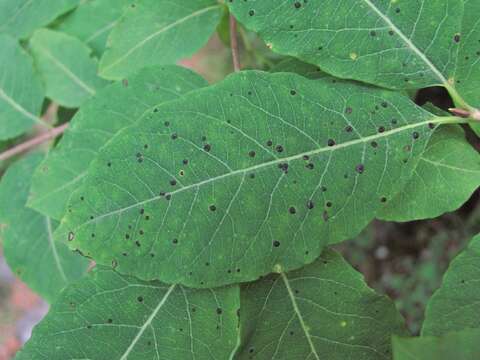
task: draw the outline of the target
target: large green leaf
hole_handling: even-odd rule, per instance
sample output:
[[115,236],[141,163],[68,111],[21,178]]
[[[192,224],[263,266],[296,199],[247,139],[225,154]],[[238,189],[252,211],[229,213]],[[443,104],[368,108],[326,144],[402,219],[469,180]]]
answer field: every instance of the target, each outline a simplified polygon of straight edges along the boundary
[[32,184],[32,194],[28,205],[56,219],[60,219],[64,215],[68,199],[73,191],[81,185],[86,174],[89,164],[95,157],[99,148],[109,141],[115,133],[139,119],[147,111],[152,111],[153,107],[162,103],[179,98],[182,94],[207,85],[206,81],[191,71],[174,65],[170,66],[147,68],[134,75],[100,90],[95,97],[83,105],[72,121],[70,126],[58,146],[52,150],[35,173]]
[[382,211],[378,217],[385,220],[396,221],[409,221],[419,219],[434,218],[444,213],[455,210],[468,200],[471,195],[480,185],[480,154],[466,141],[464,132],[461,127],[450,126],[439,129],[434,135],[425,152],[421,155],[419,164],[416,169],[413,176],[407,185]]
[[427,307],[425,319],[422,330],[422,335],[428,336],[432,335],[436,336],[445,334],[452,331],[458,331],[467,328],[475,328],[480,329],[480,288],[479,284],[480,278],[480,235],[477,235],[463,252],[453,260],[444,277],[442,285],[435,293],[430,300]]
[[319,67],[314,65],[303,62],[295,58],[290,57],[283,60],[274,66],[271,70],[272,73],[281,72],[290,72],[295,73],[301,75],[310,79],[316,79],[329,77],[326,73],[322,72]]
[[161,64],[173,64],[182,58],[190,56],[207,42],[209,38],[214,32],[222,14],[222,6],[215,0],[140,0],[129,7],[124,16],[114,28],[110,34],[106,50],[100,62],[100,73],[103,77],[111,79],[118,79],[133,72],[145,66]]
[[59,30],[76,37],[92,48],[96,55],[100,55],[104,52],[108,35],[112,29],[117,23],[127,5],[133,2],[130,0],[93,0],[87,2],[81,3],[79,7],[62,21],[57,28]]
[[17,0],[2,0],[0,3],[0,33],[5,32],[17,38],[27,38],[37,28],[47,25],[60,15],[67,12],[77,6],[80,0]]
[[91,50],[78,39],[62,33],[45,29],[41,29],[35,32],[30,42],[36,65],[40,72],[46,85],[46,96],[65,107],[78,107],[86,100],[95,94],[97,90],[108,83],[96,75],[97,67],[97,62],[91,56]]
[[480,2],[476,0],[463,0],[465,7],[465,11],[463,19],[462,39],[459,52],[459,56],[457,70],[455,77],[456,81],[456,86],[466,101],[476,107],[480,107],[480,91],[478,91],[480,84],[480,20],[478,15],[480,12]]
[[[318,65],[327,72],[339,77],[359,80],[395,89],[412,88],[419,88],[438,84],[446,87],[461,105],[465,105],[455,89],[455,77],[459,44],[463,41],[462,30],[463,0],[446,0],[438,1],[416,0],[393,1],[387,0],[364,0],[344,1],[332,0],[284,1],[271,0],[253,1],[234,0],[226,2],[237,18],[250,29],[257,32],[269,45],[273,51],[298,57],[305,61]],[[463,64],[462,68],[470,70],[474,65],[473,61],[468,64]],[[472,21],[477,21],[476,12],[471,10]],[[475,42],[475,52],[478,46]]]
[[428,337],[404,338],[394,337],[393,342],[394,360],[461,360],[478,360],[480,357],[480,329],[470,329],[462,331],[450,333],[440,337]]
[[238,337],[238,329],[239,291],[237,286],[216,289],[196,290],[185,288],[179,285],[168,285],[158,282],[143,282],[131,277],[122,276],[112,270],[101,267],[84,279],[66,288],[43,321],[35,328],[31,339],[17,356],[16,360],[46,359],[51,360],[78,359],[117,360],[173,359],[226,360],[235,348]]
[[14,272],[18,276],[30,287],[51,302],[65,285],[83,275],[89,262],[84,258],[74,253],[64,244],[53,240],[52,233],[57,224],[49,218],[25,207],[33,171],[40,162],[43,156],[37,153],[24,158],[10,167],[2,179],[0,186],[0,221],[5,227],[2,234],[4,254],[7,262]]
[[287,271],[311,262],[318,256],[326,243],[352,238],[372,220],[376,214],[408,181],[436,125],[458,120],[437,117],[416,106],[407,98],[396,93],[349,83],[312,80],[293,74],[284,73],[272,74],[253,71],[234,74],[219,84],[192,92],[177,100],[161,106],[134,126],[122,130],[100,153],[90,167],[87,179],[79,190],[72,195],[68,214],[62,221],[58,236],[102,264],[115,260],[119,271],[135,275],[146,280],[158,278],[165,282],[207,287],[255,279],[279,267]]
[[268,276],[257,282],[246,285],[241,290],[241,332],[242,342],[238,352],[238,359],[318,359],[341,360],[348,359],[363,360],[391,358],[391,335],[407,335],[403,319],[389,299],[374,292],[365,284],[360,274],[354,270],[334,251],[326,250],[316,262],[296,271]]
[[42,120],[38,116],[40,115],[44,94],[42,86],[38,77],[34,70],[32,61],[28,54],[21,48],[17,41],[7,35],[0,35],[0,64],[2,64],[0,68],[0,140],[9,139],[21,134],[30,128],[36,123],[43,124]]

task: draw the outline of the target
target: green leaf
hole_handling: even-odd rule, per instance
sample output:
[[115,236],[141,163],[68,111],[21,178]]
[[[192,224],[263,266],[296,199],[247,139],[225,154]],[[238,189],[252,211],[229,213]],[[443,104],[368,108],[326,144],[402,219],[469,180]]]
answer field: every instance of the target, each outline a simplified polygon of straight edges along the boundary
[[480,235],[472,239],[468,247],[453,260],[443,279],[442,286],[434,293],[427,306],[424,325],[423,323],[422,335],[431,336],[436,336],[445,334],[449,332],[462,330],[466,328],[473,328],[480,329],[480,294],[479,279],[480,281],[480,269],[478,265],[480,260]]
[[126,11],[124,16],[111,32],[108,40],[107,49],[100,62],[100,75],[109,79],[118,79],[132,73],[145,66],[161,64],[173,64],[182,58],[190,56],[204,45],[214,32],[223,12],[222,6],[215,0],[185,0],[181,2],[174,0],[141,0],[129,7]]
[[216,289],[196,290],[185,288],[179,285],[168,285],[158,282],[143,282],[131,277],[123,276],[111,270],[101,267],[94,270],[89,276],[66,288],[43,321],[35,328],[31,339],[17,356],[15,360],[98,359],[110,360],[121,359],[137,360],[152,359],[228,359],[236,345],[238,328],[239,291],[237,286]]
[[73,253],[65,244],[54,241],[52,234],[57,224],[49,218],[25,207],[31,180],[32,172],[42,159],[42,155],[37,153],[24,158],[11,166],[3,177],[0,186],[0,221],[5,227],[2,234],[4,254],[7,262],[15,274],[31,288],[47,300],[51,301],[56,298],[61,289],[71,281],[80,277],[84,274],[89,262],[77,254]]
[[338,1],[334,0],[287,1],[280,2],[276,0],[250,1],[233,0],[227,3],[234,14],[246,27],[257,32],[269,45],[276,52],[297,57],[307,62],[318,65],[325,71],[338,77],[358,80],[394,89],[419,88],[441,84],[447,88],[457,101],[462,101],[454,87],[458,50],[461,39],[463,0],[426,1],[408,0],[399,2],[383,0]]
[[478,360],[480,356],[480,329],[469,329],[458,332],[450,333],[440,337],[427,337],[405,338],[393,337],[394,360],[450,360],[454,359],[463,360]]
[[7,33],[17,38],[28,38],[34,30],[47,25],[59,16],[67,12],[77,6],[80,0],[34,0],[2,0],[0,3],[0,33]]
[[32,194],[27,205],[53,218],[59,219],[64,215],[68,199],[74,190],[80,187],[87,172],[89,164],[95,157],[99,149],[106,143],[121,129],[135,122],[147,111],[151,111],[157,105],[173,100],[190,91],[207,85],[206,81],[190,70],[175,66],[145,68],[138,73],[103,89],[92,99],[85,103],[76,115],[58,146],[52,150],[35,173],[32,184]]
[[437,217],[446,212],[454,211],[467,201],[472,194],[480,185],[480,157],[477,151],[466,141],[463,128],[450,126],[440,128],[434,135],[421,157],[413,176],[407,185],[382,211],[378,217],[383,220],[396,221],[407,221]]
[[[374,218],[376,214],[408,181],[436,125],[459,120],[436,117],[413,104],[409,99],[396,93],[338,81],[309,80],[298,75],[285,73],[272,74],[251,71],[234,74],[216,85],[195,91],[160,107],[133,126],[123,130],[104,147],[90,167],[86,181],[71,199],[67,216],[63,220],[58,236],[102,264],[118,263],[118,271],[134,275],[146,280],[159,279],[165,282],[204,287],[253,280],[280,267],[287,271],[303,266],[319,256],[324,245],[354,237]],[[409,145],[410,152],[402,150]]]
[[0,62],[2,65],[0,71],[0,140],[3,140],[15,137],[30,129],[35,123],[45,125],[39,117],[41,111],[44,94],[42,86],[38,77],[34,70],[32,61],[30,57],[13,38],[7,35],[0,35]]
[[480,12],[480,2],[475,0],[463,0],[465,8],[465,12],[463,18],[463,27],[461,37],[461,42],[459,51],[457,71],[455,76],[456,86],[466,101],[476,107],[480,107],[480,93],[478,90],[480,86],[480,23],[478,15]]
[[339,360],[350,359],[363,360],[391,358],[391,335],[406,335],[404,321],[391,300],[384,296],[378,295],[365,284],[361,274],[352,269],[338,253],[327,249],[316,262],[294,272],[271,275],[257,282],[245,285],[241,291],[241,331],[242,341],[238,354],[238,359],[320,359]]
[[96,75],[97,67],[97,62],[91,56],[91,50],[79,40],[68,35],[54,31],[45,29],[40,29],[34,33],[30,43],[36,66],[41,74],[46,86],[46,96],[63,106],[68,107],[78,107],[86,100],[95,94],[96,90],[106,85],[108,83]]
[[96,55],[101,55],[105,49],[108,35],[113,27],[117,24],[120,17],[121,17],[126,6],[133,2],[130,0],[95,0],[81,3],[79,7],[62,21],[57,28],[57,30],[64,32],[79,39],[92,48]]

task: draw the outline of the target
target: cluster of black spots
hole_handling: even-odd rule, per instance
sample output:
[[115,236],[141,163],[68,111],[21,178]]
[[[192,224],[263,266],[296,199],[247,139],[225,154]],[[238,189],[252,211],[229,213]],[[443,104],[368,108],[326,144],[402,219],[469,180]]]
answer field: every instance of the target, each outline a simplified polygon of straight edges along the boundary
[[294,3],[294,7],[297,9],[301,8],[302,4],[298,1]]
[[169,182],[171,186],[176,186],[177,185],[177,181],[175,179],[171,179],[173,180],[169,180],[171,181]]
[[165,121],[164,124],[165,127],[169,127],[170,126],[170,122],[169,121]]
[[325,186],[321,186],[320,190],[323,192],[326,192],[327,191],[327,187]]
[[224,311],[220,308],[217,308],[216,311],[217,315],[221,315],[223,312]]
[[291,206],[290,208],[289,206],[288,212],[293,215],[293,214],[297,214],[295,213],[297,212],[295,207]]
[[356,165],[355,169],[357,173],[362,174],[363,174],[363,173],[365,169],[364,165],[363,164],[360,164]]
[[432,130],[435,129],[435,124],[433,123],[428,123],[428,128]]
[[109,161],[107,164],[108,167],[111,167],[112,165],[111,161],[110,163]]
[[273,141],[272,140],[268,140],[266,143],[268,147],[269,145],[269,147],[273,145]]
[[138,296],[137,299],[137,301],[141,303],[142,301],[143,303],[144,298],[142,296]]
[[398,6],[395,10],[395,11],[398,15],[401,11],[401,10]]
[[331,205],[333,205],[331,201],[327,201],[326,203],[326,207],[330,207],[329,208],[333,206]]
[[290,331],[289,333],[292,337],[294,335],[294,331]]
[[178,239],[176,238],[175,237],[172,241],[173,244],[178,244]]
[[84,199],[84,196],[81,196],[80,199],[82,201],[84,201],[85,197]]
[[206,262],[205,265],[205,266],[209,267],[207,266],[210,266],[210,262]]
[[275,150],[279,153],[283,152],[284,150],[283,146],[281,145],[277,145],[275,148]]
[[312,209],[313,209],[315,205],[313,201],[312,200],[308,200],[306,204],[307,209],[311,210]]
[[273,241],[273,246],[275,247],[279,247],[280,245],[280,241],[276,240]]
[[459,43],[461,40],[461,35],[459,34],[455,34],[453,38],[453,39],[455,43]]
[[378,126],[378,132],[381,133],[385,132],[385,130],[386,130],[384,126],[380,126],[379,128]]
[[188,159],[185,159],[181,162],[185,165],[188,165],[189,161]]
[[352,107],[346,107],[345,112],[347,114],[351,114],[353,111]]
[[309,156],[307,155],[303,155],[302,159],[303,157],[303,160],[308,161],[309,160]]
[[252,158],[254,158],[256,156],[256,152],[252,150],[250,151],[249,151],[248,155]]
[[372,30],[371,32],[370,30],[370,36],[375,37],[376,37],[377,34],[376,31]]
[[139,152],[136,154],[137,161],[140,163],[144,162],[143,161],[143,154]]
[[314,164],[312,163],[308,163],[305,167],[310,170],[313,170],[314,168]]
[[174,140],[178,139],[178,134],[176,133],[172,133],[171,135],[171,139]]
[[158,112],[158,108],[154,108],[153,111],[154,113]]
[[195,313],[196,312],[196,308],[194,307],[192,307],[191,310],[191,312]]
[[290,92],[291,95],[294,96],[297,94],[296,90],[293,90],[293,88]]
[[140,214],[143,215],[145,211],[144,208],[141,208],[139,211]]
[[251,9],[249,12],[249,16],[254,16],[255,14],[255,10]]
[[94,216],[90,216],[89,219],[92,220],[94,219]]
[[209,152],[210,152],[211,148],[211,145],[209,144],[205,144],[203,147],[204,151]]
[[155,257],[155,254],[154,253],[150,253],[150,257],[153,258]]
[[108,320],[107,318],[107,323],[111,324],[112,322],[113,324],[113,319],[109,318]]
[[127,257],[128,255],[128,253],[124,252],[123,251],[122,256]]
[[209,208],[210,211],[215,212],[217,209],[215,205],[210,205]]
[[91,238],[95,238],[95,233],[92,233],[91,236]]
[[398,120],[394,118],[391,120],[391,124],[393,125],[397,125],[398,121]]
[[127,240],[130,239],[130,235],[128,234],[126,234],[125,237]]
[[184,170],[180,170],[179,172],[179,176],[183,177],[185,174]]
[[345,130],[348,134],[349,133],[353,131],[353,127],[349,125],[345,127]]
[[286,163],[280,163],[279,165],[278,163],[278,168],[286,174],[288,173],[288,171],[289,165]]
[[388,107],[388,103],[385,101],[381,103],[381,105],[383,108],[387,108]]
[[327,144],[328,146],[332,147],[336,145],[336,143],[334,139],[328,139]]
[[250,179],[254,179],[255,177],[255,173],[250,173],[249,176]]
[[412,138],[415,140],[417,140],[420,136],[421,135],[417,132],[413,132],[412,134]]
[[388,33],[391,37],[392,36],[394,35],[394,31],[393,30],[389,30]]
[[140,235],[144,235],[144,231],[141,229],[140,228],[139,233]]
[[378,147],[378,143],[376,141],[372,141],[371,144],[371,145],[373,148],[377,148]]

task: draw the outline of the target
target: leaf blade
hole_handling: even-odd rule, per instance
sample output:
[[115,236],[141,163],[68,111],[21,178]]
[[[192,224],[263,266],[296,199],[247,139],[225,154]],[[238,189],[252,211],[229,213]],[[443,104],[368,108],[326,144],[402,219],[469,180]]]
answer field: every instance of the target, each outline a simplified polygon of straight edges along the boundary
[[[435,117],[412,104],[409,99],[397,94],[349,83],[335,83],[319,80],[311,81],[297,75],[281,73],[244,72],[231,76],[220,84],[188,94],[180,100],[166,104],[134,126],[124,130],[105,147],[91,167],[89,179],[71,198],[72,213],[66,216],[57,235],[74,248],[78,247],[102,263],[109,263],[115,257],[120,272],[132,273],[144,279],[160,278],[166,282],[179,282],[193,286],[215,286],[232,282],[253,280],[280,265],[288,271],[313,261],[326,243],[351,238],[373,219],[376,213],[408,180],[436,124],[458,120]],[[98,242],[90,241],[86,235],[95,232],[110,243],[119,253],[105,253]],[[406,144],[410,145],[410,152],[398,151]],[[120,259],[120,251],[131,255]],[[372,118],[372,108],[378,117]],[[224,257],[224,248],[230,249]]]
[[[237,339],[237,311],[239,307],[239,291],[237,286],[226,288],[199,290],[188,289],[178,285],[168,285],[157,282],[142,282],[132,277],[122,276],[110,269],[102,267],[96,269],[84,279],[70,286],[63,292],[46,317],[34,330],[32,337],[15,359],[55,359],[78,358],[115,359],[177,358],[193,357],[200,359],[226,359],[234,347]],[[105,353],[105,343],[112,344]]]

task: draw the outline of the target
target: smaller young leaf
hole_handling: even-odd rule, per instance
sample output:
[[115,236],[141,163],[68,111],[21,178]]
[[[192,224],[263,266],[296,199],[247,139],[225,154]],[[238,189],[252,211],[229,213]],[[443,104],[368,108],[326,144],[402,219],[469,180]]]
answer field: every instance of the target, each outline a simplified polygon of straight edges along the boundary
[[110,269],[98,267],[88,276],[65,289],[46,317],[34,330],[31,338],[17,356],[15,360],[48,360],[81,359],[114,360],[175,359],[219,360],[228,359],[236,345],[238,336],[239,286],[213,289],[197,290],[185,288],[179,285],[168,285],[158,282],[143,282],[132,277],[123,276]]
[[77,6],[80,0],[34,0],[2,0],[0,3],[0,33],[7,33],[17,38],[25,39],[36,29],[47,25],[59,16],[67,12]]
[[467,329],[462,331],[449,333],[440,337],[425,337],[407,338],[393,337],[393,342],[394,360],[451,360],[455,359],[460,360],[478,360],[480,357],[480,329]]
[[176,63],[180,59],[191,55],[207,42],[209,38],[214,32],[223,12],[222,6],[215,0],[184,0],[180,2],[176,0],[142,0],[131,5],[126,11],[124,16],[114,28],[109,36],[107,49],[100,61],[100,75],[108,79],[118,79],[132,73],[145,66]]
[[108,83],[96,75],[97,67],[97,62],[91,56],[91,50],[79,40],[71,36],[58,32],[46,29],[41,29],[35,32],[30,42],[35,63],[41,74],[46,86],[46,96],[63,106],[68,107],[78,107],[86,100],[95,94],[98,89],[106,85]]
[[462,127],[457,126],[441,127],[433,136],[425,151],[420,157],[420,161],[408,185],[379,213],[378,218],[390,221],[407,221],[437,217],[444,213],[455,210],[468,200],[471,195],[480,185],[480,155],[467,141]]
[[69,128],[56,148],[51,151],[36,171],[32,181],[31,196],[28,203],[29,206],[55,219],[60,219],[65,213],[67,202],[72,192],[81,185],[86,174],[88,166],[95,157],[99,149],[106,143],[121,129],[135,122],[147,111],[155,111],[154,107],[177,98],[190,91],[207,85],[206,81],[194,72],[177,66],[170,66],[144,68],[140,72],[100,90],[96,96],[85,103],[73,119]]
[[24,158],[11,166],[3,177],[0,186],[0,221],[5,227],[2,234],[4,253],[7,262],[14,273],[18,276],[31,288],[49,301],[54,300],[62,288],[73,280],[83,276],[90,261],[69,250],[66,245],[53,240],[52,234],[57,224],[49,218],[25,207],[33,171],[41,161],[43,156],[37,153]]
[[38,117],[40,114],[44,97],[44,91],[38,76],[34,71],[32,59],[21,47],[16,40],[5,34],[0,35],[0,64],[2,64],[0,70],[0,140],[16,137],[32,127],[36,123],[43,124],[42,120]]
[[338,253],[327,249],[314,263],[296,271],[272,275],[253,283],[243,286],[241,290],[241,332],[242,342],[239,348],[238,359],[317,359],[341,360],[348,359],[383,359],[391,357],[391,335],[407,335],[404,322],[394,305],[388,298],[377,294],[366,285],[361,275],[353,269]]
[[56,29],[78,38],[90,47],[91,47],[96,55],[100,55],[104,52],[108,35],[113,27],[115,26],[122,15],[126,6],[133,2],[130,0],[92,0],[94,1],[83,2],[75,11],[70,14],[60,23]]
[[462,330],[466,328],[473,328],[480,329],[480,288],[479,284],[480,274],[480,268],[478,265],[480,262],[480,235],[476,235],[471,241],[467,249],[460,253],[452,262],[444,277],[442,285],[434,294],[427,305],[425,319],[422,330],[422,335],[429,336],[437,336],[445,334],[449,332]]

